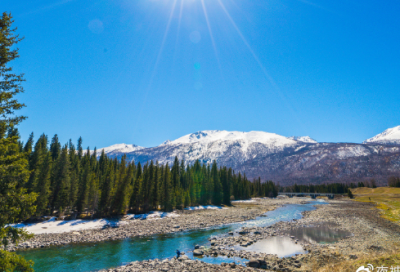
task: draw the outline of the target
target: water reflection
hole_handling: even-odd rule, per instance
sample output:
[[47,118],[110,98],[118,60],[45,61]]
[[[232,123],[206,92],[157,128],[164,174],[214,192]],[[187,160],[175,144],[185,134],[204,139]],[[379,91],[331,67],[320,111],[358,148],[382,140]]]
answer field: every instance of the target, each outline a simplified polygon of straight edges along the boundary
[[275,254],[279,257],[286,257],[293,256],[296,254],[303,254],[307,252],[300,246],[302,245],[297,244],[291,239],[288,237],[278,237],[277,236],[269,238],[258,241],[250,246],[246,247],[238,247],[238,249],[242,249],[259,253],[271,254]]
[[334,243],[344,238],[351,236],[352,234],[349,232],[337,229],[334,225],[319,225],[315,226],[309,226],[293,229],[289,233],[294,236],[298,239],[310,243]]

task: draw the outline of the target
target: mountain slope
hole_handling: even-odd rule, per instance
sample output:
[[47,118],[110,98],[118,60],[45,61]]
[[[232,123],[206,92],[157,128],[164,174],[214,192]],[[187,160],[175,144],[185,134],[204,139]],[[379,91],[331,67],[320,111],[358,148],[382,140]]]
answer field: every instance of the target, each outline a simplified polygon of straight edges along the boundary
[[[236,171],[240,171],[246,174],[249,179],[260,177],[264,180],[272,180],[283,185],[296,183],[300,184],[334,182],[356,182],[375,178],[379,183],[384,184],[389,176],[395,175],[400,176],[400,147],[392,144],[397,132],[393,129],[387,133],[381,133],[382,136],[363,144],[341,143],[319,143],[307,136],[301,137],[285,137],[273,133],[261,132],[234,132],[216,130],[202,131],[186,135],[173,141],[167,141],[156,147],[148,148],[133,146],[131,150],[119,145],[107,148],[108,156],[119,158],[125,154],[129,160],[144,163],[152,160],[161,164],[172,164],[176,156],[190,165],[198,160],[204,163],[211,163],[214,159],[222,166],[232,167]],[[390,141],[379,142],[383,138]]]
[[390,128],[379,134],[363,142],[365,144],[371,143],[388,144],[400,144],[400,126],[396,126],[398,127]]

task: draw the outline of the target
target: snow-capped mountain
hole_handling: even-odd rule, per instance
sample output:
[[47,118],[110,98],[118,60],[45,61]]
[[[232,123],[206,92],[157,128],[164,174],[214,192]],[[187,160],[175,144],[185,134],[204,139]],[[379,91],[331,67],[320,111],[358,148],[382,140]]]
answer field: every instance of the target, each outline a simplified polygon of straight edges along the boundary
[[[132,149],[126,148],[124,144],[111,146],[104,149],[109,156],[116,157],[120,157],[124,154],[136,161],[146,161],[151,159],[159,161],[159,163],[172,163],[176,155],[180,159],[184,159],[187,163],[191,164],[198,160],[203,162],[210,163],[214,160],[220,161],[221,159],[226,157],[231,160],[242,161],[250,159],[262,155],[280,152],[288,148],[296,147],[305,143],[312,144],[317,143],[309,137],[285,137],[277,134],[258,131],[245,132],[212,130],[206,130],[190,134],[184,136],[172,141],[168,140],[156,147],[150,148],[146,148],[134,146]],[[102,149],[96,154],[100,155]]]
[[396,126],[398,127],[390,128],[379,134],[363,142],[365,144],[371,143],[386,144],[400,144],[400,126]]
[[99,157],[104,149],[105,154],[110,156],[111,155],[122,153],[124,153],[123,154],[132,152],[143,149],[145,148],[136,145],[130,144],[117,144],[104,148],[98,149],[96,152]]
[[290,139],[302,142],[309,143],[317,143],[317,141],[308,136],[292,136],[288,138]]
[[[130,161],[145,163],[150,161],[172,165],[176,156],[179,160],[183,160],[188,164],[193,164],[197,159],[204,163],[210,163],[215,159],[220,166],[226,166],[246,174],[249,179],[260,177],[264,180],[272,180],[283,185],[296,183],[301,184],[333,182],[356,182],[375,178],[378,183],[384,184],[389,176],[400,176],[400,147],[392,144],[400,132],[400,127],[387,130],[387,131],[361,144],[351,143],[319,143],[308,136],[296,137],[297,136],[287,137],[272,133],[255,131],[249,132],[208,130],[189,134],[172,141],[168,140],[156,147],[147,148],[124,144],[112,146],[104,149],[108,156],[120,158],[125,154]],[[379,142],[382,138],[390,141]],[[96,154],[101,155],[101,148]]]

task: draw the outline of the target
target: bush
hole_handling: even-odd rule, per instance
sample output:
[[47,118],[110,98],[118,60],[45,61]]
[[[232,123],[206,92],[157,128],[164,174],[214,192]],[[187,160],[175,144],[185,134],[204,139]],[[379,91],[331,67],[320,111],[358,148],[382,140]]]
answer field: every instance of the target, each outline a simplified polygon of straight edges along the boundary
[[34,262],[25,260],[24,258],[20,256],[15,253],[9,252],[2,250],[0,250],[0,271],[5,271],[9,272],[18,271],[29,272],[33,272],[33,263]]
[[348,189],[348,197],[351,199],[355,198],[354,197],[354,196],[351,191],[352,190]]

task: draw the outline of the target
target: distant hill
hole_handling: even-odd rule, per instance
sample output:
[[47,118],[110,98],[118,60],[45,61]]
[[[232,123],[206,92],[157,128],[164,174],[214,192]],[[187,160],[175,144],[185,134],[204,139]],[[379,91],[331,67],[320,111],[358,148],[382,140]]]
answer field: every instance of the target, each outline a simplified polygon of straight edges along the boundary
[[[162,164],[172,164],[175,156],[189,164],[199,160],[204,163],[210,163],[215,159],[220,165],[231,167],[235,170],[243,172],[250,178],[256,178],[260,176],[263,180],[272,180],[282,185],[297,184],[344,182],[356,182],[375,178],[379,184],[385,184],[389,176],[396,175],[400,176],[400,126],[366,140],[363,144],[351,143],[319,143],[307,136],[297,137],[287,137],[272,133],[255,131],[247,132],[208,130],[189,134],[172,141],[167,141],[156,147],[146,148],[133,145],[116,145],[106,148],[105,151],[108,156],[120,158],[126,153],[128,159],[137,162],[145,163],[150,160],[157,161]],[[96,153],[100,155],[101,149]]]

